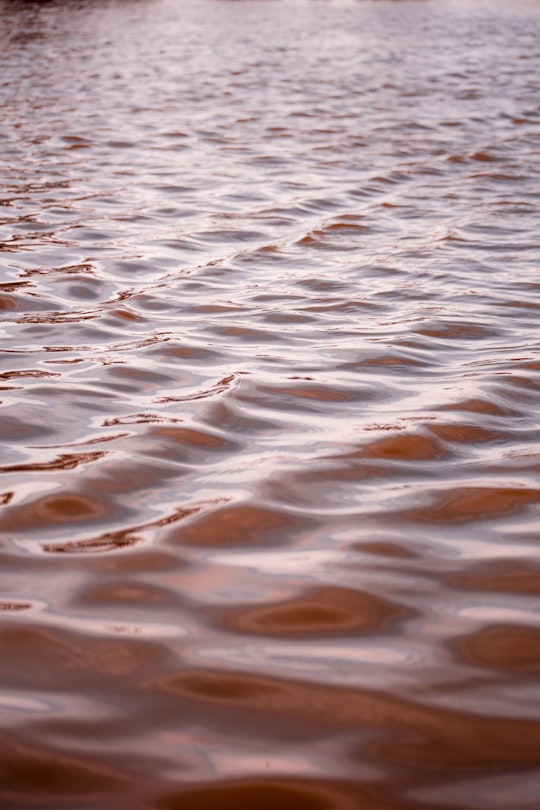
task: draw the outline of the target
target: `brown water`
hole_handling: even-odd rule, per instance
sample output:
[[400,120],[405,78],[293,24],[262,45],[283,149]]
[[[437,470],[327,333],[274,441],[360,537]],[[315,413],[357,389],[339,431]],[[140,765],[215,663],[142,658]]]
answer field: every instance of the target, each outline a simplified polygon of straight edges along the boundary
[[1,378],[0,807],[80,810],[536,810],[540,805],[539,329],[540,305],[540,4],[536,2],[279,2],[0,2],[1,193]]

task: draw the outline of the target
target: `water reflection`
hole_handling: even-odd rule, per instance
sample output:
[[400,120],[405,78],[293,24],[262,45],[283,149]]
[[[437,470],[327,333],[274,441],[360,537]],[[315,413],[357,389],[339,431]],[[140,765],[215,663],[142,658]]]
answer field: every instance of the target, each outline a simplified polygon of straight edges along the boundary
[[538,441],[537,262],[539,8],[532,2],[329,2],[119,2],[1,2],[0,92],[2,97],[0,212],[1,277],[0,462],[0,668],[5,721],[0,754],[0,803],[7,808],[259,808],[404,810],[534,808],[539,786]]

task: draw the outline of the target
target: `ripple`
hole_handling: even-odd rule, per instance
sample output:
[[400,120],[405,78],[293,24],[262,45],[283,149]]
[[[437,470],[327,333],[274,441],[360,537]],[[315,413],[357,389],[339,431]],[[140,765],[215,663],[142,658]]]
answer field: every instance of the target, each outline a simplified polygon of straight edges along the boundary
[[0,181],[0,439],[0,563],[0,670],[5,733],[0,742],[0,807],[92,810],[287,807],[303,810],[441,808],[532,810],[538,778],[538,561],[539,252],[537,232],[540,8],[529,0],[425,3],[199,2],[183,2],[29,3],[0,1],[1,150],[5,163]]
[[476,633],[456,640],[455,647],[465,659],[482,668],[501,670],[511,672],[538,673],[540,669],[540,633],[538,629],[501,625],[503,626],[489,626]]
[[1,528],[5,531],[16,531],[23,532],[40,530],[44,525],[53,526],[59,526],[63,524],[73,524],[78,525],[82,522],[96,521],[104,516],[107,511],[103,502],[90,497],[76,493],[65,493],[61,495],[46,496],[34,501],[31,505],[9,507],[0,521]]
[[353,792],[348,794],[343,788],[337,790],[323,784],[312,786],[307,782],[273,782],[268,780],[246,781],[237,783],[231,782],[219,783],[215,785],[166,795],[159,799],[158,807],[163,810],[176,810],[181,807],[190,810],[198,810],[203,807],[209,810],[216,810],[228,805],[246,809],[255,805],[263,810],[268,810],[275,807],[276,802],[285,810],[325,810],[338,804],[346,810],[355,806]]
[[91,796],[94,800],[105,800],[105,796],[116,793],[123,785],[122,777],[105,763],[90,763],[87,758],[79,758],[67,755],[55,755],[50,751],[18,746],[13,752],[2,756],[0,763],[6,776],[2,788],[6,800],[20,805],[20,799],[34,803],[40,800],[44,792],[50,797],[60,801],[81,799],[86,802]]
[[183,546],[206,547],[240,547],[256,545],[273,545],[288,542],[291,532],[296,528],[301,529],[305,523],[285,512],[247,503],[221,506],[203,514],[195,520],[172,531],[167,538],[168,542]]
[[524,510],[531,504],[537,504],[540,500],[540,491],[535,489],[503,487],[470,487],[468,488],[456,488],[450,493],[442,493],[437,495],[433,505],[409,510],[407,516],[416,520],[427,521],[434,523],[444,523],[477,520],[487,520],[506,515],[518,514]]
[[402,607],[369,593],[341,588],[320,587],[311,589],[295,598],[276,604],[258,606],[247,609],[220,609],[219,614],[214,614],[214,621],[230,632],[252,634],[285,638],[293,636],[304,637],[315,636],[319,638],[329,635],[333,636],[354,633],[356,637],[358,633],[383,633],[388,625],[407,615],[407,611]]

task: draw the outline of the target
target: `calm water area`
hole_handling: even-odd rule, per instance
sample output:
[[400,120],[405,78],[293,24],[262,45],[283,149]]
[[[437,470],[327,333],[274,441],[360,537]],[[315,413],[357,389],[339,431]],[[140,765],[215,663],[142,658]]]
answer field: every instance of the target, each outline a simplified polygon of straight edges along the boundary
[[0,809],[16,810],[539,810],[540,796],[540,3],[535,0],[88,0],[37,2],[0,2]]

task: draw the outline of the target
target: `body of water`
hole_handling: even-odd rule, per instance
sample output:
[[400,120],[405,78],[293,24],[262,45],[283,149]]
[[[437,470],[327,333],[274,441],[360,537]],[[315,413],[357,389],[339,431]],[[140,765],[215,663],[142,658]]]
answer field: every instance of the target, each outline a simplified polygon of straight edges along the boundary
[[540,310],[540,3],[534,2],[245,1],[3,2],[0,35],[0,435],[0,804],[4,810],[533,810],[540,802],[539,328]]

